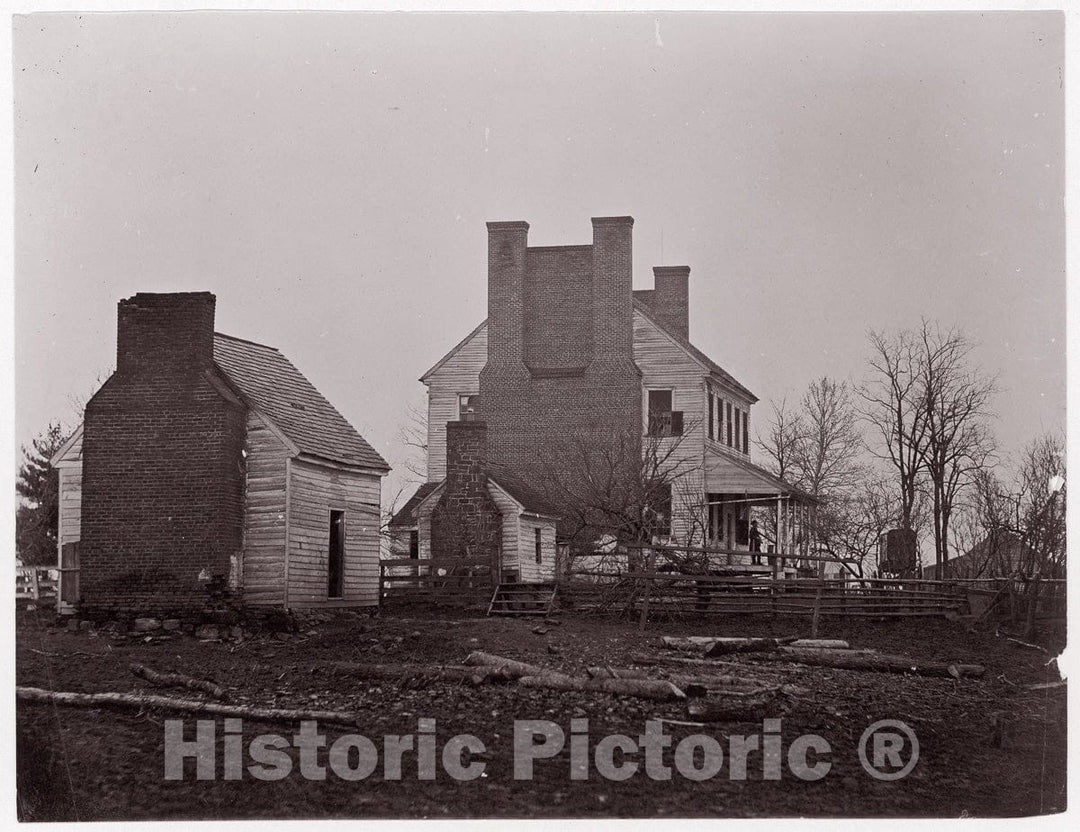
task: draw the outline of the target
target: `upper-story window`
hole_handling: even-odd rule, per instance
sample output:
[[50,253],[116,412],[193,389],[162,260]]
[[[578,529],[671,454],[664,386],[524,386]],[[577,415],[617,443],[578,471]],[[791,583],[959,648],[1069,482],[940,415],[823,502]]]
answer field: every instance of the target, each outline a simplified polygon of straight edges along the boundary
[[673,390],[667,389],[665,390],[648,390],[648,418],[647,435],[652,436],[677,436],[683,433],[683,413],[679,411],[673,411]]
[[459,421],[474,421],[479,419],[479,394],[461,394],[459,397]]

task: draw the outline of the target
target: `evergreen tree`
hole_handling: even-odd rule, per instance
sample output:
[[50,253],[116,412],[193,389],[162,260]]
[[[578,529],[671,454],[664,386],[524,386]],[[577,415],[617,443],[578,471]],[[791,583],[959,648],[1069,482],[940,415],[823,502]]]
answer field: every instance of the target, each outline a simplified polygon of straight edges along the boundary
[[24,462],[20,467],[16,483],[16,492],[21,499],[16,512],[16,553],[25,565],[47,565],[56,563],[57,555],[58,506],[58,472],[50,463],[51,458],[68,438],[59,423],[51,423],[45,431],[33,440],[30,448],[23,447]]

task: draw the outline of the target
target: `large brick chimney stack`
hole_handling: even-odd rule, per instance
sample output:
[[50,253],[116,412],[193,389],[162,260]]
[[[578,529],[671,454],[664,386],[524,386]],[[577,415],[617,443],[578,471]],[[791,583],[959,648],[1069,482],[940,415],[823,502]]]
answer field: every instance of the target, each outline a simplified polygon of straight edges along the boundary
[[118,303],[117,370],[85,406],[80,575],[82,606],[155,612],[179,611],[202,605],[210,583],[222,583],[230,573],[231,559],[239,556],[241,546],[244,463],[242,454],[246,409],[217,374],[213,362],[215,296],[205,293],[139,294]]
[[488,360],[480,375],[480,412],[488,427],[489,458],[544,490],[556,468],[564,483],[575,476],[575,468],[583,468],[582,448],[617,443],[631,453],[641,434],[641,375],[633,359],[632,217],[593,217],[593,242],[588,245],[526,247],[527,223],[488,223],[489,251]]

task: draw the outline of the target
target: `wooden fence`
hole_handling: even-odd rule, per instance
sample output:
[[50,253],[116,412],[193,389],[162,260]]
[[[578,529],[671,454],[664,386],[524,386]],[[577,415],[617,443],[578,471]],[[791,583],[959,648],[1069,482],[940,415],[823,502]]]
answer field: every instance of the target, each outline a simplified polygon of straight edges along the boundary
[[380,561],[380,599],[385,602],[416,602],[434,605],[464,606],[475,604],[487,604],[490,600],[494,587],[490,561],[468,561],[460,559],[394,559]]
[[915,579],[866,579],[856,582],[813,578],[777,579],[771,576],[759,577],[628,572],[589,575],[589,580],[569,580],[560,584],[559,595],[564,606],[583,611],[610,612],[659,617],[731,615],[737,614],[806,615],[860,617],[910,617],[968,613],[967,591],[952,582]]
[[57,581],[54,568],[47,567],[17,566],[15,580],[15,593],[17,601],[55,601],[57,593]]

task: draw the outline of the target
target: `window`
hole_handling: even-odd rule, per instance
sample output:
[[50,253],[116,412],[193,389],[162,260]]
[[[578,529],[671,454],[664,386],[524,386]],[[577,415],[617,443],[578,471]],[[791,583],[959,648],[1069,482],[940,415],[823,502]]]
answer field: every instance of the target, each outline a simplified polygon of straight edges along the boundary
[[542,534],[541,529],[537,527],[534,529],[535,549],[535,560],[536,564],[542,564]]
[[712,440],[714,437],[714,396],[710,391],[708,394],[708,432],[707,430],[708,439]]
[[743,436],[742,440],[743,444],[743,452],[749,455],[749,441],[748,437],[749,431],[748,425],[749,417],[748,411],[744,411],[742,423],[743,429]]
[[419,534],[418,530],[410,530],[409,547],[409,559],[419,559]]
[[478,394],[461,394],[459,397],[459,421],[475,421],[479,419],[479,400],[480,398]]
[[725,402],[726,408],[726,445],[730,447],[733,445],[732,416],[732,402]]
[[742,413],[741,409],[736,406],[734,409],[734,446],[736,450],[741,450],[741,419]]
[[648,390],[648,422],[647,435],[652,436],[674,436],[682,434],[683,426],[683,415],[681,411],[672,411],[673,393],[672,390]]
[[328,598],[341,598],[343,594],[344,574],[345,530],[345,511],[330,510],[330,517],[328,563]]

